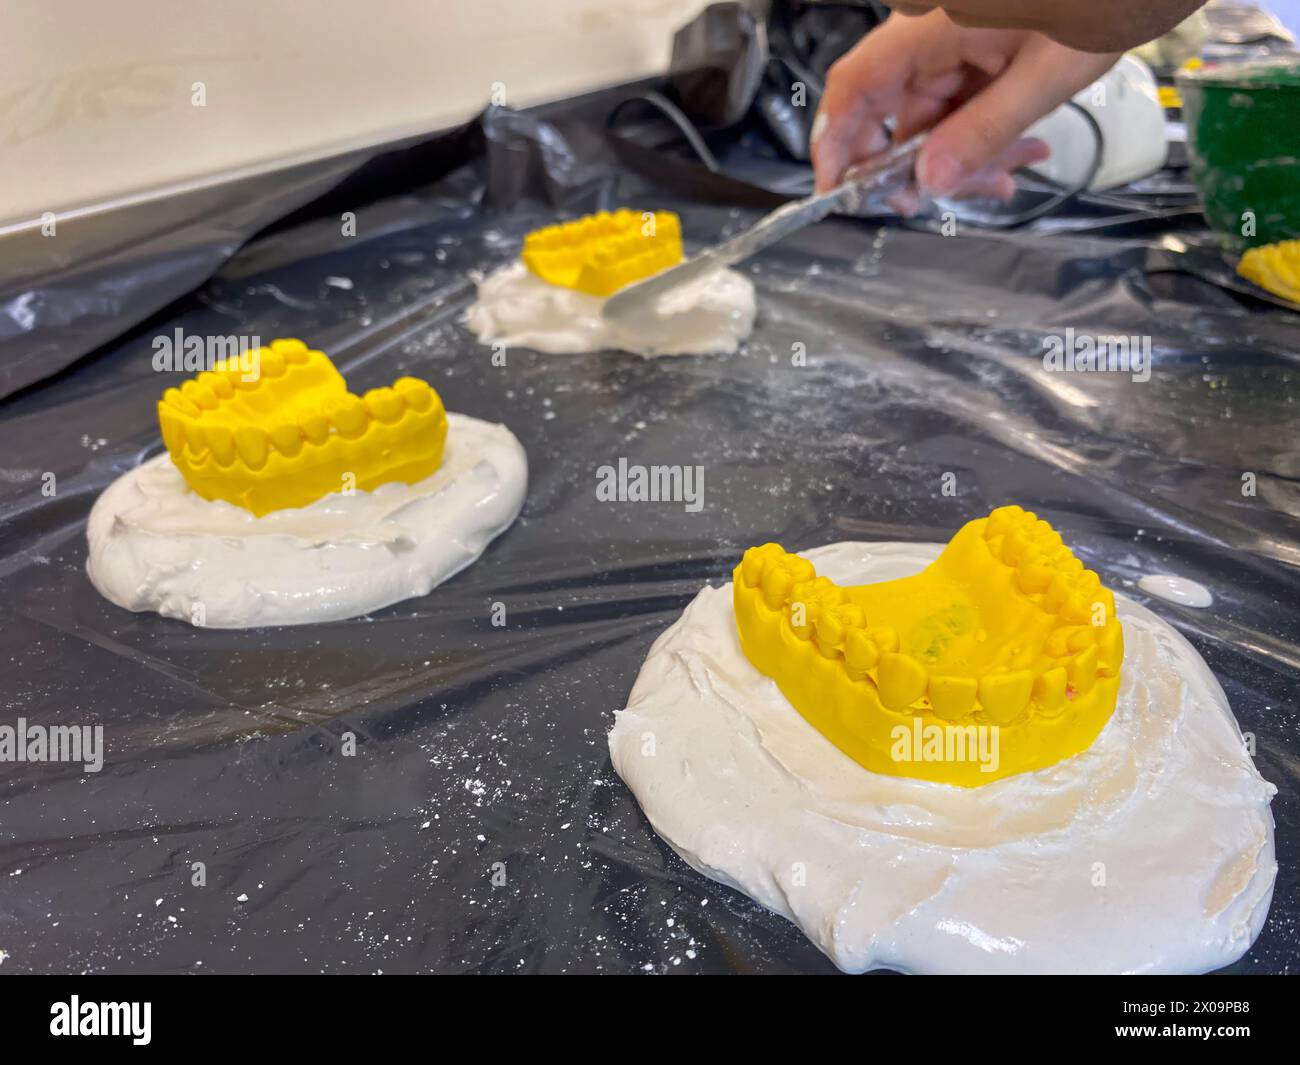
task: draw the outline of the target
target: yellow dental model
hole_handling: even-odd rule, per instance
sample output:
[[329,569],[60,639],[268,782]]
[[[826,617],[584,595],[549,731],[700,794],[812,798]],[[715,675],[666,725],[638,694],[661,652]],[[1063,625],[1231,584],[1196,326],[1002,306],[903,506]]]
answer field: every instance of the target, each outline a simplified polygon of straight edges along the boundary
[[276,510],[305,506],[330,493],[350,489],[369,490],[392,481],[415,483],[435,472],[441,462],[448,424],[440,397],[426,382],[410,377],[399,378],[391,388],[370,389],[362,398],[348,392],[344,379],[325,354],[308,349],[300,340],[278,340],[166,391],[157,408],[163,437],[172,459],[191,488],[206,500],[223,499],[259,517]]
[[1300,240],[1290,240],[1248,249],[1242,255],[1236,270],[1240,275],[1274,294],[1294,303],[1300,303]]
[[[1048,523],[1014,505],[967,523],[922,574],[891,581],[843,588],[816,574],[813,564],[773,543],[749,549],[734,573],[734,608],[742,648],[753,666],[774,680],[800,714],[845,753],[873,772],[971,787],[1051,765],[1088,748],[1115,710],[1124,640],[1111,593],[1073,555]],[[921,725],[997,727],[997,766],[974,759],[896,759],[898,727],[913,729]]]
[[526,235],[521,259],[531,272],[546,282],[603,298],[634,282],[660,272],[680,262],[683,256],[679,218],[671,212],[640,212],[625,209],[615,212],[600,212],[575,221],[536,230]]

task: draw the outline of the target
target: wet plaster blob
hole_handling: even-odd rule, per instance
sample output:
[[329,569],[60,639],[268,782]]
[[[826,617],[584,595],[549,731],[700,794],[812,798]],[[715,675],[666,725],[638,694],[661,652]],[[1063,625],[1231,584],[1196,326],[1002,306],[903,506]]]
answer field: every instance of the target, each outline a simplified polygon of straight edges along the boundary
[[[1204,972],[1229,964],[1247,951],[1267,916],[1277,870],[1270,802],[1277,790],[1256,771],[1222,689],[1200,656],[1176,631],[1133,601],[1115,596],[1127,647],[1116,711],[1089,750],[1047,768],[968,788],[870,773],[829,743],[743,655],[736,632],[731,585],[704,589],[653,646],[609,737],[612,760],[658,834],[692,867],[794,922],[842,970],[857,972],[882,967],[913,973]],[[916,574],[938,555],[942,545],[839,543],[805,552],[819,572],[844,586]]]
[[303,507],[274,511],[259,518],[232,503],[204,499],[191,490],[166,452],[120,477],[97,499],[88,521],[88,574],[95,587],[110,601],[131,611],[152,611],[204,627],[231,629],[345,620],[426,593],[475,561],[491,540],[508,528],[521,510],[527,487],[527,460],[521,444],[505,426],[449,412],[446,447],[438,470],[415,484],[392,482],[371,491],[331,494]]

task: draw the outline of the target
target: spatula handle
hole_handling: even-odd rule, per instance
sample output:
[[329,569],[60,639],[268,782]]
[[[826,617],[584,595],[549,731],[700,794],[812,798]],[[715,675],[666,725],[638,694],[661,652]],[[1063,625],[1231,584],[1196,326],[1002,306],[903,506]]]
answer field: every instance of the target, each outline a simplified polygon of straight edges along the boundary
[[730,266],[751,256],[795,231],[835,213],[855,214],[872,202],[882,201],[903,192],[915,184],[915,161],[926,134],[919,134],[902,144],[893,146],[869,160],[850,167],[839,185],[829,191],[787,204],[770,213],[749,229],[707,253],[714,265]]

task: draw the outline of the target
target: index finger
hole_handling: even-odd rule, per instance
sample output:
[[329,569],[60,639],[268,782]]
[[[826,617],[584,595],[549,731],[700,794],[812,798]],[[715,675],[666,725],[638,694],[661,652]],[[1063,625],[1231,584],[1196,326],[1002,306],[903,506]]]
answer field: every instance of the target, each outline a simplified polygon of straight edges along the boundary
[[867,156],[881,150],[889,144],[883,121],[900,108],[914,64],[913,53],[898,40],[902,30],[893,27],[898,17],[893,15],[888,21],[869,33],[830,68],[810,140],[811,151],[817,187],[821,191],[834,185],[855,157]]

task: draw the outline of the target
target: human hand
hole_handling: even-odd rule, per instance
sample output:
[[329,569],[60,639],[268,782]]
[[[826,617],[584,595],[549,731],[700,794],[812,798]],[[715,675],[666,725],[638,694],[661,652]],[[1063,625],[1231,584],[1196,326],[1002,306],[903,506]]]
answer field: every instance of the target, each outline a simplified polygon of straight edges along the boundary
[[932,195],[1010,198],[1016,189],[1011,172],[1048,157],[1044,142],[1019,137],[1027,127],[1104,74],[1117,59],[1117,53],[1096,54],[1077,51],[1033,31],[958,27],[940,10],[917,17],[893,15],[832,66],[813,130],[811,149],[818,191],[833,188],[849,165],[874,155],[890,143],[883,122],[891,116],[895,121],[893,140],[898,144],[920,131],[934,127],[918,158],[917,173],[922,190]]

